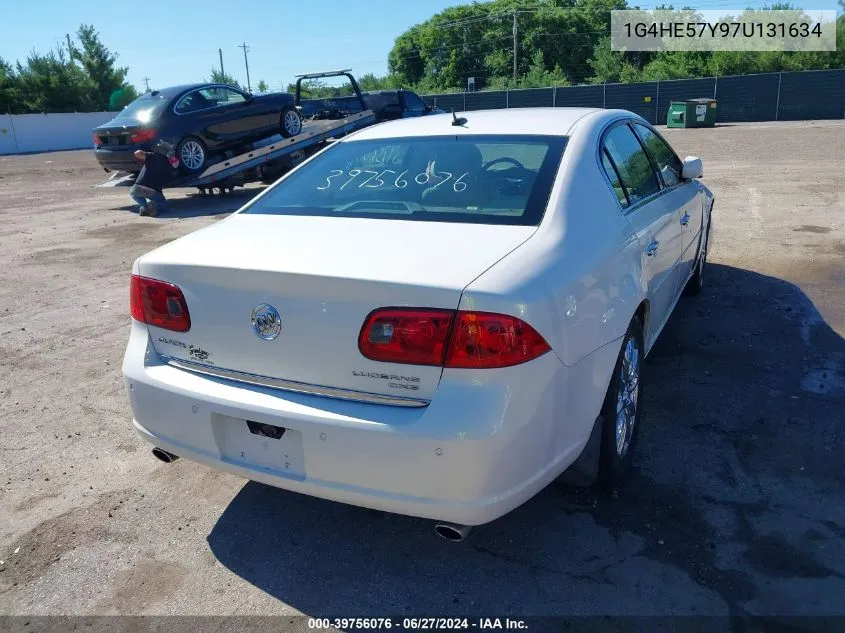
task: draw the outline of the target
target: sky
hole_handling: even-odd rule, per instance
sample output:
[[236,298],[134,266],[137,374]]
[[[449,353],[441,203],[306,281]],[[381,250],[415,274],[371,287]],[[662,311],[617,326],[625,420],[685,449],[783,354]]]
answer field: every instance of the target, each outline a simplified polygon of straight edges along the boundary
[[[370,72],[380,75],[387,73],[387,56],[396,37],[415,24],[421,23],[446,7],[463,3],[458,0],[252,0],[238,2],[231,0],[145,0],[129,2],[94,0],[0,0],[0,57],[8,61],[23,60],[32,49],[42,52],[65,45],[65,33],[73,34],[81,23],[94,24],[104,44],[118,55],[118,65],[129,67],[128,81],[143,91],[147,76],[151,88],[207,80],[212,67],[219,67],[218,48],[222,49],[224,69],[245,86],[247,81],[241,44],[247,42],[251,84],[253,90],[261,78],[273,89],[285,88],[298,73],[351,67],[357,76]],[[697,8],[708,9],[764,5],[764,0],[700,0],[691,4]],[[793,4],[806,9],[836,9],[836,0],[799,0]],[[663,2],[628,2],[647,9]]]

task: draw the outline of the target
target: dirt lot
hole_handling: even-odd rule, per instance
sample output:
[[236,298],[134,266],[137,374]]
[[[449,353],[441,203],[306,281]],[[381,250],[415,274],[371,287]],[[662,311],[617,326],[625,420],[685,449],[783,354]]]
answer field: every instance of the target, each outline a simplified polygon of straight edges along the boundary
[[666,132],[681,154],[700,155],[716,201],[712,252],[703,296],[682,301],[645,367],[645,416],[633,480],[616,495],[552,486],[517,511],[474,532],[464,544],[448,544],[435,537],[430,522],[338,505],[254,484],[183,460],[169,467],[155,460],[134,431],[119,371],[129,324],[127,289],[132,260],[152,248],[215,221],[244,203],[255,189],[212,200],[175,193],[168,218],[138,218],[123,191],[90,188],[104,177],[87,151],[0,158],[0,596],[2,614],[424,614],[688,614],[711,615],[845,614],[845,339],[845,122],[740,125]]

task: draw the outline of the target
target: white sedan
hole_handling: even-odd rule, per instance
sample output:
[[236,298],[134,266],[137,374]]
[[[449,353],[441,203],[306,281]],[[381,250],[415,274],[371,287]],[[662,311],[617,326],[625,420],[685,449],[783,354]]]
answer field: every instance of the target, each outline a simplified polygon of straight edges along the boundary
[[131,282],[132,327],[123,369],[136,429],[164,462],[179,456],[270,485],[344,503],[436,520],[441,536],[460,540],[472,525],[487,523],[518,507],[559,476],[586,484],[597,478],[617,485],[629,468],[640,422],[641,366],[683,291],[699,292],[707,253],[713,195],[695,179],[703,174],[700,159],[681,159],[644,119],[622,110],[552,108],[473,112],[408,119],[371,127],[338,141],[298,167],[229,218],[152,251],[135,261]]

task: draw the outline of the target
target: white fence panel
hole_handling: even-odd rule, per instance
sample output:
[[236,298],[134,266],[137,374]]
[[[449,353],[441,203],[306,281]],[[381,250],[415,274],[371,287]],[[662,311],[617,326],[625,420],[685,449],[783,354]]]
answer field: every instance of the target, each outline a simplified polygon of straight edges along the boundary
[[17,143],[16,145],[14,130],[12,126],[12,117],[9,115],[0,115],[0,155],[5,154],[11,154],[17,152]]
[[116,113],[102,112],[93,113],[65,113],[9,115],[0,116],[0,154],[40,152],[89,148],[93,146],[91,129],[112,119]]

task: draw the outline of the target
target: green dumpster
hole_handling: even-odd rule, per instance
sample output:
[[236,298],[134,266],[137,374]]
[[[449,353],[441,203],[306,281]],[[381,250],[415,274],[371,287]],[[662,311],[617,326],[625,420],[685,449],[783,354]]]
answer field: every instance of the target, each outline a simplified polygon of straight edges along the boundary
[[714,127],[716,122],[717,104],[715,99],[707,98],[701,98],[684,101],[671,101],[667,116],[667,128],[685,128]]

